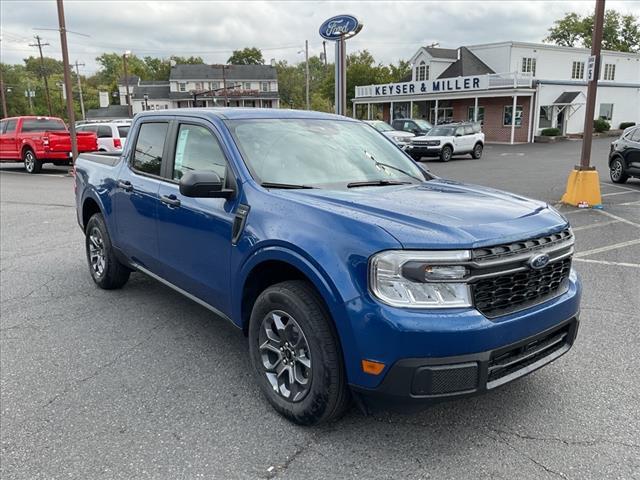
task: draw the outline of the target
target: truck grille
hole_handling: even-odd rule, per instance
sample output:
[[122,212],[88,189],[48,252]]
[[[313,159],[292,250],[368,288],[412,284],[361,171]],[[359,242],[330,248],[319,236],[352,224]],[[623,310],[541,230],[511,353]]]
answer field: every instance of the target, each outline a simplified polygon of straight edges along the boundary
[[440,141],[436,140],[431,141],[419,140],[414,140],[411,142],[413,145],[422,146],[436,146],[440,145]]
[[477,260],[486,260],[496,258],[501,258],[539,249],[546,248],[570,239],[573,235],[569,227],[565,230],[552,234],[528,240],[515,242],[488,247],[473,249],[473,258]]
[[491,318],[513,312],[540,303],[556,296],[566,291],[571,267],[571,256],[558,261],[554,262],[539,270],[529,269],[507,274],[503,274],[480,280],[473,285],[473,295],[476,308],[487,317]]

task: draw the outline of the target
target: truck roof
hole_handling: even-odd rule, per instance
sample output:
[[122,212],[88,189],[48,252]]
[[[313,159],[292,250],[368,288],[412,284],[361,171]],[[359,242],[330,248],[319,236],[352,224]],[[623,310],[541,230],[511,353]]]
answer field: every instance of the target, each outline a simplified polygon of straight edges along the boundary
[[285,109],[232,107],[226,108],[209,107],[205,108],[184,108],[142,112],[136,115],[136,117],[158,116],[168,116],[177,115],[182,116],[207,117],[212,119],[227,120],[256,119],[329,119],[347,121],[356,121],[348,117],[327,113],[312,111]]

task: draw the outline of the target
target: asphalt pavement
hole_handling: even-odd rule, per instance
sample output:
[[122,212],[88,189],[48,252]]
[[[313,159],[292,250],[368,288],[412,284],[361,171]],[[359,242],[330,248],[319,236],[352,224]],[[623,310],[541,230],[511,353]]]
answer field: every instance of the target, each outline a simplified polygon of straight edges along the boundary
[[[574,226],[578,251],[574,262],[584,286],[580,332],[574,348],[561,359],[531,375],[483,396],[442,404],[415,415],[379,413],[367,417],[354,408],[339,422],[315,428],[298,427],[282,419],[263,399],[250,374],[246,339],[233,327],[196,304],[141,274],[134,274],[123,290],[105,291],[95,288],[87,270],[82,234],[75,220],[72,180],[63,168],[45,166],[41,175],[26,175],[17,164],[0,165],[0,476],[4,479],[265,478],[292,479],[394,478],[411,479],[499,478],[510,479],[640,479],[640,239],[640,180],[632,180],[621,186],[611,184],[605,167],[609,140],[595,139],[593,157],[601,177],[604,211],[562,208]],[[568,141],[553,145],[488,145],[481,160],[455,159],[448,163],[424,162],[437,175],[508,190],[556,204],[564,190],[567,174],[579,157],[580,141]]]

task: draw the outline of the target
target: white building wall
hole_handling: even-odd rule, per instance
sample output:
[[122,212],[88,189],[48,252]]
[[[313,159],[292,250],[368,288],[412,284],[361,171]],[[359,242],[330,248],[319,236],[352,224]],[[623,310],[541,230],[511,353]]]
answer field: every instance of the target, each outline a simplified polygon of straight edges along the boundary
[[514,71],[511,62],[511,47],[509,43],[502,44],[499,44],[482,46],[472,46],[466,47],[488,66],[497,73],[505,73]]
[[455,60],[451,59],[434,58],[422,49],[415,58],[413,69],[413,75],[412,80],[416,82],[417,69],[423,60],[429,68],[429,78],[430,80],[438,78]]

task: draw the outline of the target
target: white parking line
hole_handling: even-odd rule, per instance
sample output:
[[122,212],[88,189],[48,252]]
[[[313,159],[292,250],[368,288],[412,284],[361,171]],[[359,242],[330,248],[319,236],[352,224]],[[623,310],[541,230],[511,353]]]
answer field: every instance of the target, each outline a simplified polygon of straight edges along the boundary
[[613,262],[601,260],[588,259],[578,258],[574,258],[574,261],[588,263],[596,264],[600,264],[614,266],[630,267],[635,268],[640,268],[640,264],[629,263],[619,262]]
[[[68,175],[66,174],[55,174],[39,173],[32,176],[37,177],[43,177],[41,176],[50,177],[64,178]],[[0,173],[5,174],[11,174],[27,176],[27,175],[29,175],[24,172],[7,171],[3,170],[0,169]]]
[[[605,197],[617,195],[623,195],[623,194],[627,195],[633,192],[624,191],[622,192],[614,192],[602,194],[601,197]],[[634,191],[634,193],[638,193],[636,192]]]
[[609,221],[598,223],[591,224],[577,227],[572,227],[573,232],[585,230],[593,228],[606,226],[609,225],[620,222],[620,220],[613,220]]
[[640,199],[639,201],[636,201],[621,203],[617,205],[623,206],[638,205],[640,205]]
[[606,183],[606,184],[601,183],[601,186],[618,188],[620,189],[627,190],[633,192],[640,193],[640,190],[630,188],[621,186],[619,185]]
[[590,255],[604,252],[633,245],[640,244],[640,239],[637,239],[610,245],[597,248],[576,253],[574,258],[579,258]]
[[602,210],[596,210],[600,213],[609,217],[625,223],[629,224],[638,228],[640,228],[640,224],[631,221],[626,219],[610,213]]

